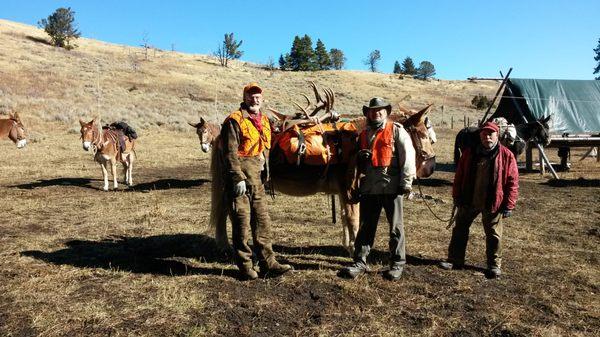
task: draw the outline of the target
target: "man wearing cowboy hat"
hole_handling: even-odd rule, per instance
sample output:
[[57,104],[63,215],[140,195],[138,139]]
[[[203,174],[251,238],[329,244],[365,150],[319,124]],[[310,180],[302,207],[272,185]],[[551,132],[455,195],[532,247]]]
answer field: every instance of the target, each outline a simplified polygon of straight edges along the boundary
[[367,119],[367,126],[359,135],[359,151],[358,158],[361,175],[359,186],[360,196],[360,227],[355,243],[354,263],[340,270],[340,277],[354,278],[368,271],[367,257],[374,242],[378,221],[383,207],[390,226],[389,248],[390,252],[390,268],[384,272],[384,277],[390,280],[397,280],[401,277],[406,260],[405,251],[405,240],[403,222],[403,202],[402,195],[410,192],[413,179],[416,173],[415,160],[415,152],[410,137],[401,124],[393,122],[387,118],[391,112],[391,106],[381,98],[376,97],[371,99],[368,106],[363,106],[363,113]]
[[238,109],[230,114],[222,125],[221,136],[226,167],[225,177],[231,202],[230,213],[230,218],[232,222],[232,237],[235,261],[239,269],[239,277],[243,280],[252,280],[258,278],[258,274],[254,269],[252,259],[253,251],[248,244],[250,231],[252,235],[254,252],[257,258],[261,273],[276,276],[287,272],[293,269],[289,264],[281,264],[276,260],[271,241],[271,223],[267,208],[266,196],[263,183],[268,172],[268,157],[271,144],[271,131],[269,119],[261,111],[263,99],[262,90],[257,83],[251,82],[243,88],[243,101]]
[[448,250],[448,257],[447,262],[441,262],[439,266],[445,269],[463,269],[465,260],[465,255],[470,227],[475,218],[481,213],[486,240],[487,271],[485,275],[489,278],[498,278],[501,274],[501,257],[502,219],[511,216],[512,212],[515,207],[518,195],[518,170],[516,161],[512,152],[498,142],[499,126],[490,120],[481,126],[479,135],[481,143],[474,148],[466,149],[459,160],[453,185],[453,194],[454,202],[457,207],[456,220]]

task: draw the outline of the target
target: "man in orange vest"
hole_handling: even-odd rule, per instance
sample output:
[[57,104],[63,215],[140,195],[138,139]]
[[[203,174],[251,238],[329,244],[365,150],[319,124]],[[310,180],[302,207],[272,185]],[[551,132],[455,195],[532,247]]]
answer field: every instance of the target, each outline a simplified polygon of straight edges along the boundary
[[339,273],[341,277],[354,278],[368,271],[367,257],[374,242],[378,221],[383,207],[390,226],[389,248],[390,252],[390,268],[384,272],[384,277],[393,281],[399,280],[406,262],[405,249],[405,240],[403,222],[403,195],[410,193],[413,180],[416,174],[415,159],[415,152],[410,137],[401,124],[386,119],[391,112],[391,105],[387,103],[381,98],[376,97],[371,99],[368,106],[363,106],[363,113],[367,118],[367,127],[361,133],[359,137],[359,151],[358,158],[361,175],[359,188],[360,194],[360,227],[355,243],[354,263],[350,266],[343,268]]
[[263,184],[268,174],[268,156],[271,143],[271,130],[269,120],[261,111],[261,106],[263,101],[262,90],[257,83],[250,83],[243,88],[243,102],[238,110],[231,113],[225,120],[221,133],[226,171],[226,184],[232,200],[230,215],[232,223],[232,237],[235,261],[239,269],[239,275],[241,280],[252,280],[258,278],[258,273],[253,269],[252,255],[253,251],[248,244],[249,232],[252,231],[252,237],[254,252],[258,260],[261,274],[276,276],[293,269],[290,265],[277,263],[271,241],[270,218],[267,210],[265,189]]

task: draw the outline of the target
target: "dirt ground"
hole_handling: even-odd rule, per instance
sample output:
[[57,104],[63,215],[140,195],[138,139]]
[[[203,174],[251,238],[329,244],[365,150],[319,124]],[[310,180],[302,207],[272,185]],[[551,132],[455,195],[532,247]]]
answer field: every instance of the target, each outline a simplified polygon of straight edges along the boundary
[[[291,263],[297,270],[283,277],[244,282],[237,281],[231,261],[216,252],[214,242],[206,233],[210,204],[209,155],[201,153],[195,134],[145,130],[140,137],[134,169],[134,188],[119,187],[118,191],[102,192],[101,171],[89,153],[83,151],[77,134],[48,130],[41,139],[20,151],[4,139],[0,145],[0,336],[10,336],[415,336],[592,336],[600,330],[600,284],[599,261],[600,225],[600,164],[589,159],[579,162],[574,152],[572,169],[555,182],[534,172],[521,174],[521,194],[516,212],[505,224],[503,278],[489,281],[481,272],[485,266],[483,230],[476,219],[467,254],[468,269],[460,271],[443,271],[435,265],[444,258],[451,231],[431,215],[421,199],[405,202],[408,266],[400,282],[388,282],[375,272],[353,281],[337,278],[336,271],[351,261],[341,246],[341,224],[332,224],[329,200],[324,194],[300,199],[279,195],[270,202],[276,248],[281,260]],[[450,163],[453,130],[438,129],[438,172],[421,184],[424,193],[434,198],[428,201],[441,217],[448,217],[451,207],[452,167]],[[387,225],[382,216],[376,246],[371,258],[375,270],[387,265]]]

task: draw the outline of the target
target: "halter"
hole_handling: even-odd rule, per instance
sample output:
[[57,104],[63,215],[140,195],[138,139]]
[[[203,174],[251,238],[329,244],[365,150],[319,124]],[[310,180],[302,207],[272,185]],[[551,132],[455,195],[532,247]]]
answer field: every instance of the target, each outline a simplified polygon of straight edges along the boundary
[[418,156],[424,161],[431,160],[429,159],[435,158],[435,154],[427,154],[423,149],[421,138],[419,136],[418,131],[415,127],[411,125],[406,128],[407,131],[409,135],[414,146]]
[[23,127],[15,120],[11,118],[10,120],[12,123],[12,125],[8,133],[10,139],[10,133],[16,128],[17,128],[15,138],[15,142],[22,140],[27,138],[19,135],[19,130],[17,129],[21,128],[23,131],[24,134],[26,132],[24,127]]

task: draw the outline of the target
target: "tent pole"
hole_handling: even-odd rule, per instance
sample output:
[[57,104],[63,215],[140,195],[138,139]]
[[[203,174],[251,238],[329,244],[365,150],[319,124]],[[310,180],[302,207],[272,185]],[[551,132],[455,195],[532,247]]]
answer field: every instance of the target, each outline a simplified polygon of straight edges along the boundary
[[485,123],[487,120],[487,116],[491,110],[498,96],[505,85],[512,70],[512,67],[511,67],[504,78],[495,95],[492,101],[484,115],[482,119],[481,118],[481,123]]

